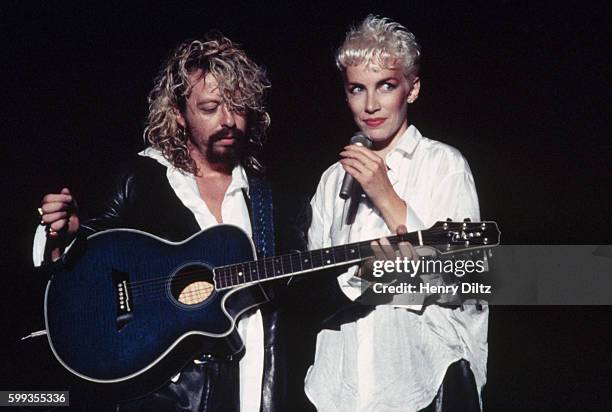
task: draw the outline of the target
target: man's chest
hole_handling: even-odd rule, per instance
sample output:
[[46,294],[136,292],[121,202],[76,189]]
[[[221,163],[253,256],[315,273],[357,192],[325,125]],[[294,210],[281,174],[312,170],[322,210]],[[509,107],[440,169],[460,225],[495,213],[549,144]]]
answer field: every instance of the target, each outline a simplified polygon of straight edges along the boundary
[[231,182],[231,179],[215,179],[197,178],[196,182],[200,199],[204,202],[207,207],[219,223],[223,223],[222,209],[223,203],[227,195],[227,192]]

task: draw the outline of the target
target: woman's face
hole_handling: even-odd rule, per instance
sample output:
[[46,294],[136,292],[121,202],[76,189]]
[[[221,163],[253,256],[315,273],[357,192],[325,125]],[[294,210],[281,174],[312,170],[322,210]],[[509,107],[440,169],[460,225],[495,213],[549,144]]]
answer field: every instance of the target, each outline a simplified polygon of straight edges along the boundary
[[363,64],[356,66],[347,66],[345,73],[345,88],[348,104],[353,114],[354,119],[359,128],[369,136],[373,142],[375,150],[384,149],[401,136],[408,126],[407,115],[407,103],[415,100],[418,94],[420,84],[418,79],[414,81],[412,88],[400,69],[389,69]]

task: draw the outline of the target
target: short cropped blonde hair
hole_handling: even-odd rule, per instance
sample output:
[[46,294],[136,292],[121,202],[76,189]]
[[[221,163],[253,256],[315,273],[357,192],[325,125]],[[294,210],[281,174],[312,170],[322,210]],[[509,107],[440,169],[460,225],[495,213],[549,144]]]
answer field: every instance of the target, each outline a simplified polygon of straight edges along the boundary
[[388,18],[369,15],[356,27],[352,27],[347,33],[345,40],[336,53],[336,65],[344,73],[348,66],[356,66],[365,63],[369,66],[388,68],[400,68],[408,80],[412,83],[419,73],[419,63],[421,54],[420,47],[416,40],[415,36],[402,25]]

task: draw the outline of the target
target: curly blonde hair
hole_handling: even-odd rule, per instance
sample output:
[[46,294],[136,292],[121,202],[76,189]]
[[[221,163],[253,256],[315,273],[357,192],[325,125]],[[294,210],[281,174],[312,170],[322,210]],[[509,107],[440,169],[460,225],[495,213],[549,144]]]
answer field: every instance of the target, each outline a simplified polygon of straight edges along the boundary
[[336,65],[344,73],[348,66],[355,66],[364,63],[370,66],[380,66],[384,68],[394,68],[399,66],[406,78],[412,83],[419,73],[419,63],[421,55],[420,47],[416,40],[415,36],[402,25],[388,18],[369,15],[356,27],[352,27],[347,34],[345,40],[336,53]]
[[270,124],[270,118],[264,105],[264,96],[266,89],[270,87],[265,70],[247,57],[244,51],[230,40],[217,32],[211,32],[203,39],[189,40],[182,43],[174,50],[155,79],[153,88],[148,97],[149,111],[144,132],[144,139],[153,147],[161,151],[165,158],[175,167],[187,173],[196,173],[197,169],[189,154],[187,144],[188,136],[176,121],[176,110],[183,112],[193,86],[189,81],[189,75],[200,69],[205,74],[212,74],[218,82],[220,93],[224,102],[230,110],[248,112],[248,142],[241,160],[243,166],[254,171],[260,172],[264,169],[255,156],[263,145],[266,131]]

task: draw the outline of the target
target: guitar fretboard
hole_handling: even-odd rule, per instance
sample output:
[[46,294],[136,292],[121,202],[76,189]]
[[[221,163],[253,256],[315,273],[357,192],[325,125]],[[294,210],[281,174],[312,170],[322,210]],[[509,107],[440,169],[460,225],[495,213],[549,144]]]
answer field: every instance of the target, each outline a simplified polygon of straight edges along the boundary
[[[313,272],[320,269],[355,263],[373,257],[374,253],[370,245],[371,240],[315,250],[293,253],[242,263],[214,268],[217,289],[222,289],[254,282],[258,282],[308,272]],[[419,231],[403,235],[393,236],[388,238],[392,244],[404,241],[419,243]],[[423,230],[422,234],[427,233]]]

